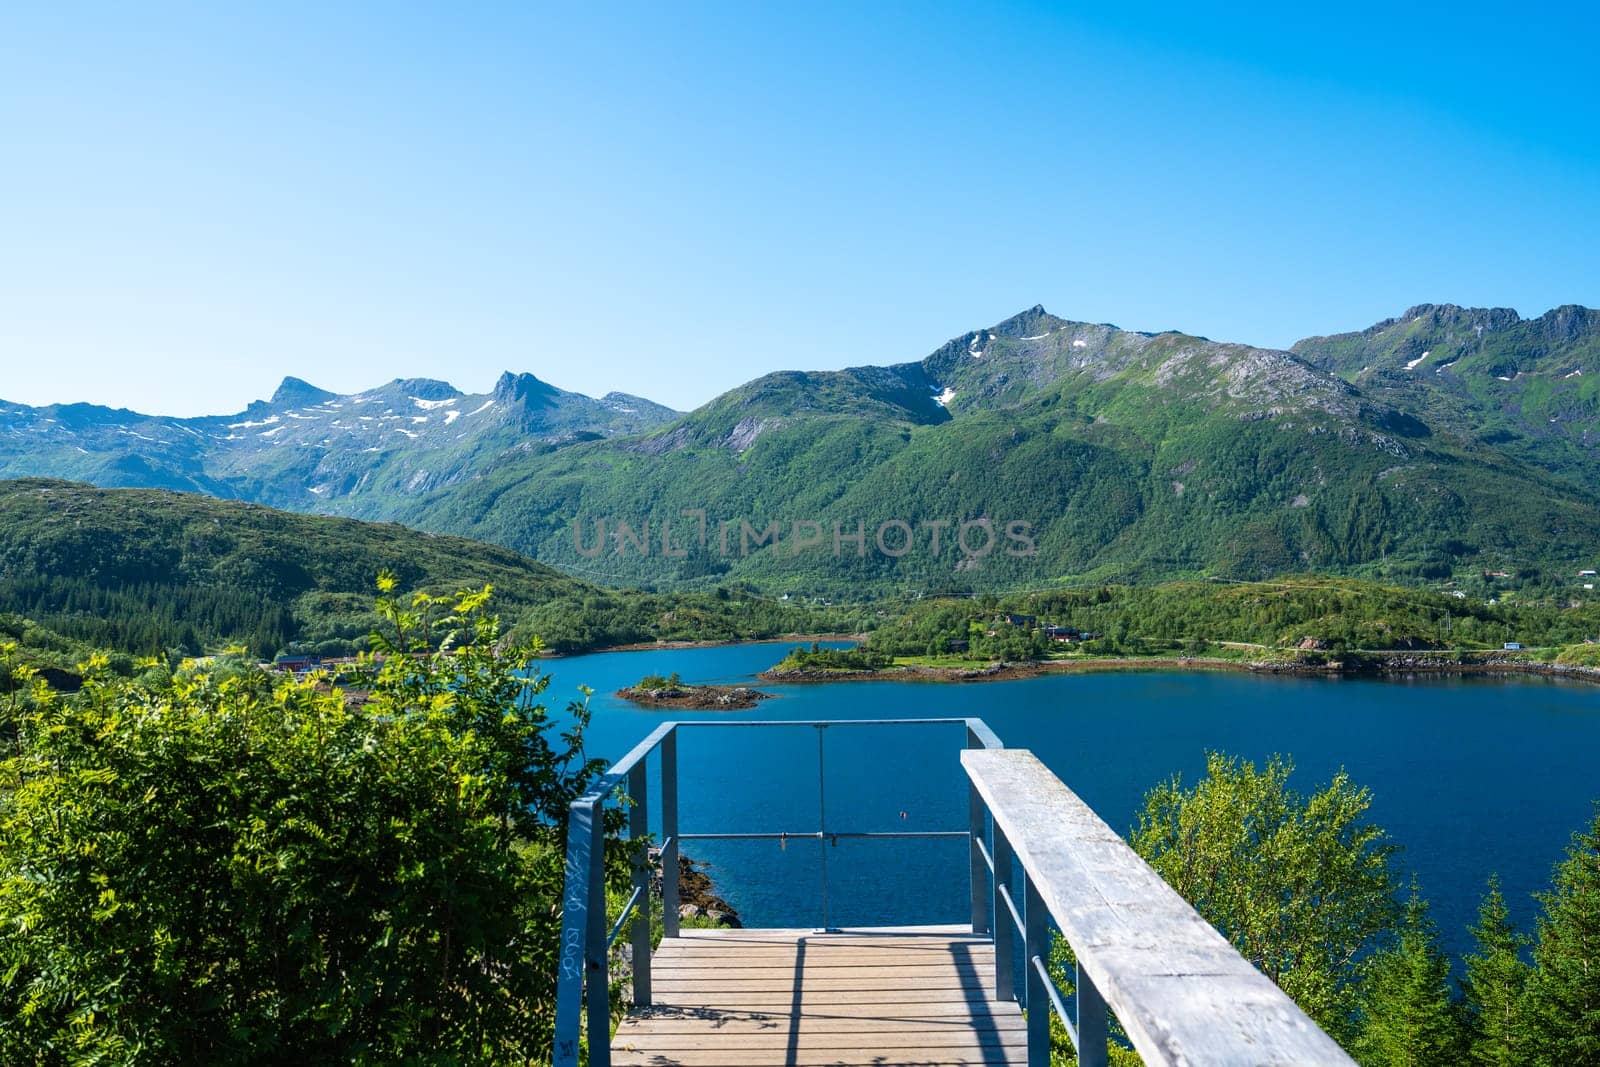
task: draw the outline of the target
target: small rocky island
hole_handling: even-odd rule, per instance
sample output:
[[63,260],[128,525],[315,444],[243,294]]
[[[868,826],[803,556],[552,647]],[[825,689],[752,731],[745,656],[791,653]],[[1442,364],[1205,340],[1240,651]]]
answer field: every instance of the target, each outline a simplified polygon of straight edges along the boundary
[[616,696],[645,706],[694,710],[739,710],[752,708],[771,695],[748,687],[740,686],[688,685],[682,682],[676,672],[667,677],[648,675],[634,685],[618,690]]

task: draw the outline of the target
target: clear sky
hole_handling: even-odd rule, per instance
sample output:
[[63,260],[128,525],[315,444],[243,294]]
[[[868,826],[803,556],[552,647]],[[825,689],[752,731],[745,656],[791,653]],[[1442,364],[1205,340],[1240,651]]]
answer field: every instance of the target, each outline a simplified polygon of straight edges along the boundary
[[0,6],[0,398],[33,404],[80,399],[175,415],[237,411],[289,374],[347,392],[402,376],[434,376],[482,392],[507,368],[595,395],[619,388],[686,409],[766,370],[906,361],[1038,302],[1063,317],[1281,346],[1308,334],[1360,328],[1423,301],[1512,307],[1530,316],[1562,303],[1600,304],[1600,19],[1593,4],[1504,6],[1180,5],[655,4],[70,4]]

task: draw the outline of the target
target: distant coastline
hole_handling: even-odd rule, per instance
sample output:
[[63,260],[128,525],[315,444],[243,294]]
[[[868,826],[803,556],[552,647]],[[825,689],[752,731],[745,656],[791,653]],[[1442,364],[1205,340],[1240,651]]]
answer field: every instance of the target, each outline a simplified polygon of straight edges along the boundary
[[1429,656],[1410,651],[1391,654],[1368,653],[1351,659],[1314,663],[1299,661],[1254,661],[1205,657],[1117,657],[1001,663],[967,667],[908,665],[872,670],[769,669],[758,674],[763,681],[787,684],[817,684],[846,681],[897,681],[951,683],[1006,681],[1039,677],[1047,674],[1139,670],[1218,670],[1265,674],[1335,677],[1360,676],[1399,677],[1410,675],[1529,674],[1600,683],[1600,668],[1577,665],[1499,658]]
[[547,650],[541,654],[541,658],[555,659],[606,653],[705,648],[744,645],[779,644],[795,642],[859,642],[865,640],[867,635],[859,633],[834,633],[830,634],[789,634],[764,638],[736,638],[693,640],[668,640],[626,643],[589,649],[577,652],[559,652]]

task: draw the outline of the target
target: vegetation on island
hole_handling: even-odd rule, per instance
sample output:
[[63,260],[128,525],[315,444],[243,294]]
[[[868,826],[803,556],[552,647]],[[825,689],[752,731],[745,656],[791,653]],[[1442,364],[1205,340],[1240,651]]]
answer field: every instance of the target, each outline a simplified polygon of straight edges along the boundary
[[862,645],[846,648],[825,647],[815,641],[809,646],[796,646],[768,672],[774,674],[805,672],[868,672],[880,670],[893,665],[893,657]]
[[751,708],[771,695],[745,686],[707,685],[690,685],[683,682],[676,671],[667,676],[647,674],[632,686],[625,687],[617,692],[618,697],[649,706],[702,710],[734,710]]
[[[1292,763],[1276,758],[1263,767],[1213,752],[1205,776],[1189,787],[1176,777],[1149,791],[1129,843],[1250,961],[1277,984],[1365,1067],[1429,1067],[1470,1063],[1499,1066],[1570,1067],[1600,1064],[1600,991],[1595,972],[1596,931],[1600,931],[1600,814],[1572,839],[1565,859],[1557,865],[1531,938],[1512,928],[1498,882],[1491,878],[1472,932],[1473,949],[1456,962],[1445,955],[1416,879],[1404,881],[1397,869],[1399,846],[1369,817],[1370,793],[1342,773],[1307,796],[1291,786]],[[1051,970],[1064,990],[1071,992],[1072,952],[1058,935],[1052,951]],[[1053,1062],[1073,1063],[1065,1033],[1055,1024]],[[1137,1064],[1139,1058],[1112,1043],[1112,1063]]]

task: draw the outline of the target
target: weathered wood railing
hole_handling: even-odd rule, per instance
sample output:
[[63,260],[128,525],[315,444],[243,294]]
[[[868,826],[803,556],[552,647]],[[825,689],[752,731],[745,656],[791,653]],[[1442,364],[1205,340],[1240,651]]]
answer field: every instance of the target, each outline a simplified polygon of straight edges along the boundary
[[[1077,796],[1026,749],[961,752],[961,761],[992,822],[991,847],[984,852],[994,894],[997,997],[1011,996],[1015,970],[1013,929],[1021,934],[1025,984],[1015,991],[1027,1012],[1029,1066],[1043,1067],[1049,1063],[1049,1015],[1053,1010],[1066,1026],[1083,1067],[1105,1065],[1108,1006],[1146,1065],[1353,1065],[1353,1061],[1271,981],[1249,963]],[[1048,972],[1051,920],[1077,957],[1076,1012],[1070,1014]],[[1014,900],[1018,880],[1023,883],[1023,902]]]

